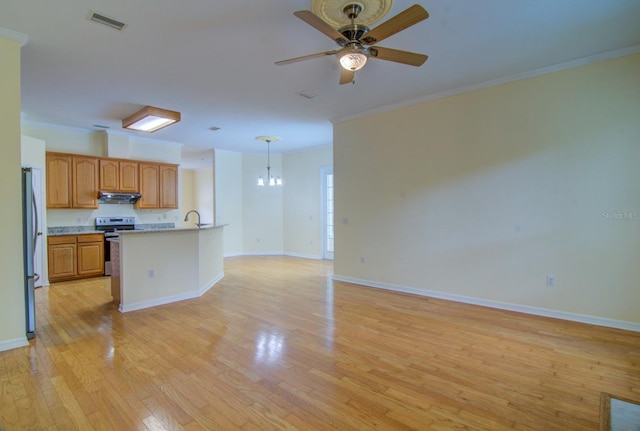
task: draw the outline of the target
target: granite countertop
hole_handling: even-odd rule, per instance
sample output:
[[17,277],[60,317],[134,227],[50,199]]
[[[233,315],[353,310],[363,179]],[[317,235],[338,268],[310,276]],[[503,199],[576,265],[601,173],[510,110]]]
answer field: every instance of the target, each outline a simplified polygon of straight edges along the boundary
[[135,234],[156,233],[169,232],[192,231],[205,230],[215,228],[220,228],[226,226],[226,224],[221,224],[217,225],[211,224],[204,224],[200,227],[180,228],[152,228],[140,230],[136,230],[122,231],[119,232],[120,235],[127,234],[125,235]]
[[104,233],[101,231],[96,230],[94,226],[65,226],[61,227],[47,227],[47,235],[50,236],[73,235],[86,234]]
[[[47,228],[47,236],[71,235],[105,233],[101,230],[96,230],[94,225],[89,226],[55,226]],[[136,231],[147,230],[168,230],[175,229],[175,223],[153,223],[149,224],[136,224],[135,227]]]

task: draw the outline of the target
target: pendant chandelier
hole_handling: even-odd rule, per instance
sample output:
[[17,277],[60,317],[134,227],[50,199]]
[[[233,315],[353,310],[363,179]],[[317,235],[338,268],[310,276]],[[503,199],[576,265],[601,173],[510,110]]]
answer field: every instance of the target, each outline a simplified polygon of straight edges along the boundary
[[283,183],[281,177],[273,177],[270,172],[270,143],[279,141],[281,139],[279,137],[271,136],[258,136],[254,139],[264,142],[267,142],[268,157],[267,162],[267,174],[266,178],[259,176],[257,183],[258,186],[266,186],[264,185],[273,186],[282,186]]

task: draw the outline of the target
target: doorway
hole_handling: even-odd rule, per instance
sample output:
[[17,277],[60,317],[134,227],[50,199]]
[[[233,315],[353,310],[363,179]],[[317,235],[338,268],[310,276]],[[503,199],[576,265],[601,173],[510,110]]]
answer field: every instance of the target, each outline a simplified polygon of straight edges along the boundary
[[326,167],[321,169],[322,199],[323,229],[323,259],[328,260],[334,260],[334,192],[333,169],[332,167]]

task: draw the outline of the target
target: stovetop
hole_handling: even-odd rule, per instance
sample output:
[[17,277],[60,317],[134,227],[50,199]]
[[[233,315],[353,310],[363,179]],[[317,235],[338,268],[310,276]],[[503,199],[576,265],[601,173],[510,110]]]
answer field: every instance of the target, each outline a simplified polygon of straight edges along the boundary
[[131,230],[135,229],[135,217],[96,217],[95,224],[96,230],[108,231],[121,230]]

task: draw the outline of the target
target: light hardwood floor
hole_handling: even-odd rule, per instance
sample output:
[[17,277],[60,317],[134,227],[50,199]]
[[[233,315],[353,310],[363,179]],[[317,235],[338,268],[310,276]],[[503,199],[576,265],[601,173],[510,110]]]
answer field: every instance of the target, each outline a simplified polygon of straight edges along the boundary
[[276,256],[272,257],[238,257],[225,260],[225,279],[201,298],[121,315],[110,301],[107,279],[60,283],[37,290],[37,338],[27,347],[0,353],[0,430],[390,430],[598,430],[601,392],[633,400],[640,400],[640,334],[384,291],[331,281],[332,263]]

